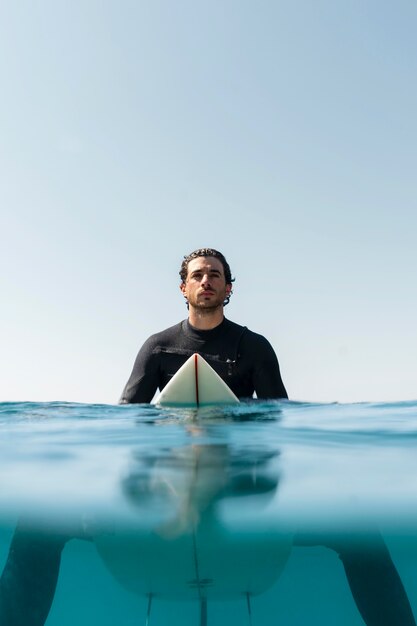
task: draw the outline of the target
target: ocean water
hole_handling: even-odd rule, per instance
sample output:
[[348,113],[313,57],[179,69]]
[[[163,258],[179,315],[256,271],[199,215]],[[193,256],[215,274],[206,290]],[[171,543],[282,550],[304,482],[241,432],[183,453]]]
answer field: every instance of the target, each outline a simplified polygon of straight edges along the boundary
[[164,409],[149,405],[113,406],[63,403],[1,403],[0,410],[0,626],[96,626],[135,625],[206,626],[239,624],[251,626],[409,626],[417,615],[417,401],[382,404],[318,404],[252,401],[232,408],[188,409]]

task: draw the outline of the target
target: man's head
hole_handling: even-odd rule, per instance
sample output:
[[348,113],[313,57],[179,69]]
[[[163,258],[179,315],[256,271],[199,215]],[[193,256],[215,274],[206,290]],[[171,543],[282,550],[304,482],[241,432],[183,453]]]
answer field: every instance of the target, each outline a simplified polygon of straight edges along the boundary
[[184,257],[180,271],[181,283],[180,287],[182,292],[188,303],[199,308],[205,308],[209,309],[227,305],[230,299],[232,292],[232,283],[236,280],[232,277],[230,268],[223,254],[212,248],[201,248]]

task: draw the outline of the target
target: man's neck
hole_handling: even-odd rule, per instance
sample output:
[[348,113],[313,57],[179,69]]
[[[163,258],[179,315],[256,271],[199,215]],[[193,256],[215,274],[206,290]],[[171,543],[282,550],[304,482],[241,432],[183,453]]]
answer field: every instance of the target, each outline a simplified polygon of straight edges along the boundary
[[211,310],[206,310],[196,309],[190,306],[189,313],[189,323],[195,328],[202,330],[210,330],[220,325],[224,318],[223,307]]

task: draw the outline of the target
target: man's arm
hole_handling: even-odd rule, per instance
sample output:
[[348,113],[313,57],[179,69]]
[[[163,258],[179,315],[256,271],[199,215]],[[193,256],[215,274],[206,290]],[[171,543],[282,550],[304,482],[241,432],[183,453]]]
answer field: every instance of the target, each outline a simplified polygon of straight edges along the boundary
[[158,355],[153,352],[153,343],[150,338],[145,343],[140,350],[136,358],[132,372],[120,398],[119,404],[142,403],[150,403],[159,385],[158,362]]
[[278,360],[276,355],[270,343],[262,336],[258,335],[256,345],[252,350],[255,358],[254,373],[254,377],[253,381],[257,397],[261,399],[287,399],[288,395],[282,380]]

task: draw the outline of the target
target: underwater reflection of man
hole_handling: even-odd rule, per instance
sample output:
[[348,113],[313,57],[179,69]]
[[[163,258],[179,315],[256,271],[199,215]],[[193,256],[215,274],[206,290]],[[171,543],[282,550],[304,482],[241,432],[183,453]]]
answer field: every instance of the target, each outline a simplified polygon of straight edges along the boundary
[[[232,450],[226,445],[199,445],[194,443],[182,449],[157,450],[147,458],[142,452],[138,453],[133,471],[122,483],[123,492],[139,506],[138,512],[146,514],[152,506],[152,500],[162,494],[170,505],[164,509],[169,512],[170,519],[154,528],[161,536],[172,537],[186,532],[190,525],[196,527],[207,527],[207,519],[212,532],[217,516],[217,507],[224,499],[237,496],[262,497],[274,494],[279,484],[279,473],[275,473],[269,462],[274,460],[280,452],[255,449]],[[364,537],[350,538],[347,532],[319,537],[298,533],[293,536],[294,546],[324,545],[335,551],[341,559],[354,600],[367,626],[416,626],[407,596],[398,573],[382,538],[377,531],[372,530]],[[0,626],[44,626],[52,602],[58,577],[62,549],[68,540],[75,537],[90,540],[89,536],[76,532],[66,534],[42,531],[19,524],[15,532],[0,583]],[[203,602],[200,624],[207,624],[207,607]],[[176,483],[172,489],[164,478],[164,471],[169,480],[176,479]],[[276,570],[285,565],[285,552],[281,552],[282,562]],[[100,553],[101,543],[95,539]],[[114,563],[110,554],[110,567]],[[128,564],[129,552],[125,557]]]

